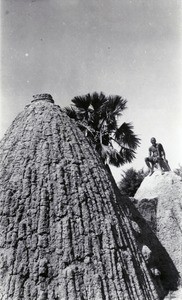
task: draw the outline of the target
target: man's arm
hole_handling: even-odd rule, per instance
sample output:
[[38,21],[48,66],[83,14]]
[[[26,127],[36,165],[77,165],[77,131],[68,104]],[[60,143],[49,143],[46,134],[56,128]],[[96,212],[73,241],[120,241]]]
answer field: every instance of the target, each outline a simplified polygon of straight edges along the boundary
[[163,148],[162,144],[159,144],[159,151],[162,158],[166,159],[165,154],[164,148]]

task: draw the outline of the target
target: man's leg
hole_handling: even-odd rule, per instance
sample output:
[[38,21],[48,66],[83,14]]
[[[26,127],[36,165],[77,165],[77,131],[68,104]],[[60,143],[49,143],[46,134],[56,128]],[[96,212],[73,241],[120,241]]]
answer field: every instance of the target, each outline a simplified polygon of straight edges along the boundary
[[158,158],[158,165],[162,175],[163,173],[164,175],[164,172],[162,166],[162,159],[160,158]]
[[154,163],[152,161],[151,166],[151,170],[149,176],[151,176],[154,172]]
[[154,165],[151,161],[150,163],[150,158],[148,157],[146,157],[145,160],[146,165],[148,166],[149,176],[151,176],[153,174],[154,170]]

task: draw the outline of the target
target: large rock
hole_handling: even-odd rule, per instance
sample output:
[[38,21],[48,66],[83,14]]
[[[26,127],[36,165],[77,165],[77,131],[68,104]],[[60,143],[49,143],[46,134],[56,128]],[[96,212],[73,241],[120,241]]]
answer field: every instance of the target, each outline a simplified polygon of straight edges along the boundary
[[154,231],[161,242],[171,257],[181,275],[182,275],[182,182],[181,178],[171,171],[170,172],[166,172],[162,175],[160,172],[156,171],[152,176],[147,176],[143,181],[141,185],[137,191],[134,197],[137,201],[137,206],[139,210]]

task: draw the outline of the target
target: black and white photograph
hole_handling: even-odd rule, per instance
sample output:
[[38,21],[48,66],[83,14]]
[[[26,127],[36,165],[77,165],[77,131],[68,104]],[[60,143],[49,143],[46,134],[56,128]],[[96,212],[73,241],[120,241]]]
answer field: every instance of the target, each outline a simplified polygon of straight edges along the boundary
[[0,300],[182,300],[182,21],[182,0],[2,0],[0,6],[1,23],[0,42]]

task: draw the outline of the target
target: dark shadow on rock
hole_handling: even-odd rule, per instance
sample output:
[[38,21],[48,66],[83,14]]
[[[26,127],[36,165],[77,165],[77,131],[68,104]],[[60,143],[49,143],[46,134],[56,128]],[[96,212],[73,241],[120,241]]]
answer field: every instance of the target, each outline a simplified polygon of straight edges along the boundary
[[154,233],[156,233],[157,227],[157,208],[158,200],[157,198],[153,198],[151,199],[143,199],[140,201],[138,201],[134,202],[134,203],[136,207],[140,213],[145,219]]

